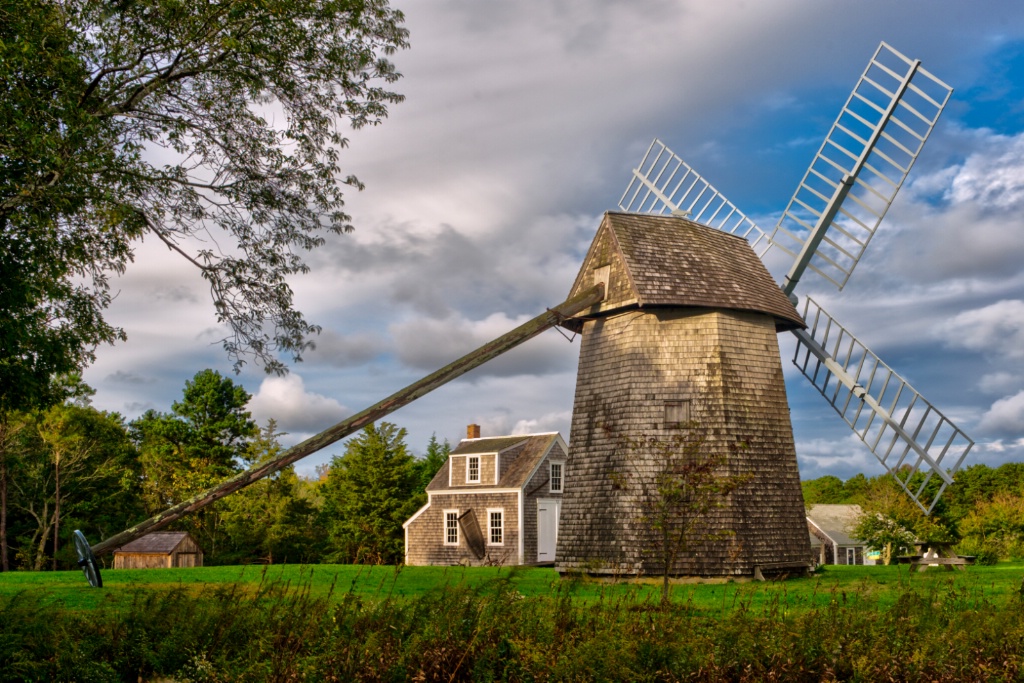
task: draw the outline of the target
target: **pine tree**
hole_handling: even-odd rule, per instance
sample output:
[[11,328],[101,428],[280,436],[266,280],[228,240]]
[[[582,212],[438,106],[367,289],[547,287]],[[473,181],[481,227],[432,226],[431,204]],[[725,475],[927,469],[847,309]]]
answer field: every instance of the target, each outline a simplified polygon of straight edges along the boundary
[[332,561],[347,563],[388,564],[401,562],[404,556],[404,547],[402,523],[421,506],[425,498],[418,490],[421,479],[414,457],[408,452],[405,442],[406,430],[388,422],[383,422],[378,426],[368,425],[359,435],[347,441],[345,455],[333,457],[323,492],[325,525],[328,530],[332,549],[327,558]]

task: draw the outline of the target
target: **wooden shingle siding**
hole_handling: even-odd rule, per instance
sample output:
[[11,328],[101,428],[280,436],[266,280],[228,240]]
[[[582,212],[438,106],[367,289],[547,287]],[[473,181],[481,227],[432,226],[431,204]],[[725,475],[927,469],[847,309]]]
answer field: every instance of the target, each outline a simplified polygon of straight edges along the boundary
[[[498,483],[496,475],[497,455],[493,453],[481,454],[451,456],[451,486],[470,486],[493,487]],[[471,482],[467,480],[468,464],[469,457],[475,457],[479,459],[480,475],[478,482]]]
[[[407,525],[407,546],[406,563],[410,565],[485,565],[518,563],[519,533],[518,496],[516,492],[501,493],[448,493],[431,495],[430,505]],[[444,545],[444,510],[458,510],[462,512],[471,508],[478,511],[476,516],[482,538],[487,538],[487,509],[504,509],[504,537],[502,546],[485,546],[485,557],[477,560],[461,533],[458,547]]]
[[[535,562],[537,555],[537,497],[560,501],[560,494],[550,494],[548,487],[548,464],[552,458],[565,462],[568,450],[559,433],[548,433],[482,438],[476,437],[461,441],[451,453],[449,467],[442,468],[427,486],[429,502],[404,524],[406,543],[406,563],[419,565],[484,564],[514,564]],[[501,546],[489,541],[483,558],[474,557],[461,534],[458,546],[445,546],[442,532],[444,510],[457,510],[461,514],[471,509],[483,538],[488,538],[490,514],[499,508],[502,513]],[[479,455],[483,459],[481,483],[465,483],[465,459],[470,455]],[[484,462],[498,463],[497,485],[493,467]]]
[[[755,566],[782,562],[807,563],[810,551],[802,497],[773,316],[757,313],[699,308],[633,310],[585,321],[583,328],[564,498],[555,569],[603,574],[628,573],[660,573],[651,529],[639,520],[642,513],[637,491],[616,491],[616,475],[628,466],[616,435],[671,437],[676,431],[664,428],[665,401],[692,399],[700,408],[694,416],[711,435],[708,446],[715,453],[728,454],[727,474],[751,475],[751,481],[731,495],[726,506],[711,513],[710,527],[735,531],[733,538],[706,544],[681,558],[671,572],[678,575],[752,575]],[[654,475],[656,463],[637,463],[638,470]]]

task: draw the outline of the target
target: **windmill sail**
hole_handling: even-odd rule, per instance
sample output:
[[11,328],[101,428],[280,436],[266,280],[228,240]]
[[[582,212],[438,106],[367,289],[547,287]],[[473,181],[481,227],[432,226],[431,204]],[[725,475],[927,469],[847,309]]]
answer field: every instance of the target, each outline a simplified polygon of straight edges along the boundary
[[807,266],[842,289],[862,255],[923,147],[952,92],[952,88],[922,68],[919,60],[911,60],[883,42],[876,51],[803,178],[771,236],[771,243],[797,259],[789,292]]
[[619,206],[623,211],[660,214],[677,213],[703,225],[746,238],[758,254],[763,256],[769,245],[764,232],[751,220],[684,161],[656,138],[652,143],[619,201]]
[[926,514],[930,512],[973,445],[973,441],[815,302],[807,297],[804,314],[809,329],[793,331],[799,340],[794,362]]

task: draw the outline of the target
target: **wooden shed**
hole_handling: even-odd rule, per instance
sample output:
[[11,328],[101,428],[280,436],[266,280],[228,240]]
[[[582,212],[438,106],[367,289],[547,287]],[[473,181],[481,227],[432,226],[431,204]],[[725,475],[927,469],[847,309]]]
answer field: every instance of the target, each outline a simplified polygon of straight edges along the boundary
[[114,569],[172,568],[179,567],[203,567],[203,551],[191,535],[182,531],[172,531],[170,532],[152,532],[125,545],[114,551]]

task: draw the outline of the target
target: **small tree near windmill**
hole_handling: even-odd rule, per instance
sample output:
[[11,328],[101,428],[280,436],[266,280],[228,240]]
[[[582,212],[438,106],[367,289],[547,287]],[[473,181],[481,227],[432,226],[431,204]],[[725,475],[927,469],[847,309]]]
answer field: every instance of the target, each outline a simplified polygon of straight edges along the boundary
[[662,575],[662,604],[669,601],[669,579],[679,558],[705,544],[730,538],[734,531],[712,524],[708,513],[725,506],[729,495],[750,480],[748,475],[731,475],[727,473],[727,458],[725,454],[712,452],[706,432],[696,420],[680,424],[680,432],[668,438],[646,435],[635,437],[615,433],[614,428],[606,425],[605,429],[616,435],[622,449],[628,452],[625,469],[611,475],[613,485],[618,492],[633,499],[638,513],[635,521],[648,530]]

